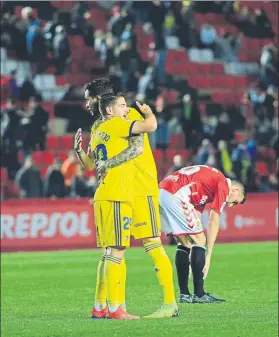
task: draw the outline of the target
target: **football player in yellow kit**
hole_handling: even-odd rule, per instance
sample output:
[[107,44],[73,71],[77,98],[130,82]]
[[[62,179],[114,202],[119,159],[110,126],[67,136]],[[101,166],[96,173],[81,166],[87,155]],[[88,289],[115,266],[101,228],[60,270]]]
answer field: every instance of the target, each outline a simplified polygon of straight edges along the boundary
[[[142,239],[146,251],[154,260],[158,278],[164,293],[164,303],[162,307],[153,314],[145,317],[150,318],[171,317],[179,315],[174,295],[174,291],[172,275],[172,266],[162,246],[160,238],[160,222],[158,204],[158,191],[157,172],[152,152],[149,143],[147,134],[137,136],[130,135],[129,139],[130,145],[127,149],[112,158],[107,158],[103,156],[98,162],[98,166],[101,172],[107,171],[107,174],[116,167],[120,167],[130,160],[135,165],[134,180],[134,193],[135,197],[133,207],[131,230],[131,234],[137,239]],[[92,316],[100,318],[104,316],[106,297],[106,286],[102,279],[103,268],[105,257],[104,255],[99,264],[98,275],[94,307],[92,311]],[[124,257],[121,261],[121,267],[123,271],[120,285],[119,302],[122,308],[126,310],[125,299],[125,283],[126,267]],[[89,109],[93,111],[94,101],[94,85],[92,82],[87,86],[86,95]],[[129,108],[126,118],[134,123],[138,120],[145,120],[137,110]],[[92,127],[91,136],[93,140],[97,132],[100,132],[103,120],[99,119]],[[100,79],[107,82],[104,86],[103,91],[99,90],[100,97],[104,91],[105,96],[111,87],[109,80]],[[147,106],[138,105],[139,109],[144,113]],[[139,156],[139,149],[143,146],[144,150]],[[80,137],[80,134],[76,134]]]

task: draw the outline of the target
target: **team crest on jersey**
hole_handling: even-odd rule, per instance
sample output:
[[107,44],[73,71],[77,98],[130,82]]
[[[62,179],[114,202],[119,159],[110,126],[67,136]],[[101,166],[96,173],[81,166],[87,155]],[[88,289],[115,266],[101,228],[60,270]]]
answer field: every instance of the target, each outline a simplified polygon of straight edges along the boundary
[[203,195],[201,199],[199,204],[202,205],[204,205],[206,202],[208,198],[208,196]]
[[197,222],[195,223],[196,227],[199,227],[197,228],[201,227],[201,221],[199,219],[195,221]]

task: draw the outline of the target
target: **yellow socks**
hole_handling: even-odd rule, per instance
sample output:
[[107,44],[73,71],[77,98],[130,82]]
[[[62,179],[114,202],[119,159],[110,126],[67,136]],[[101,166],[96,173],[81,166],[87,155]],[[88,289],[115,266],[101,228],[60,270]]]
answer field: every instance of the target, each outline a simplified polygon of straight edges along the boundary
[[119,294],[119,299],[120,307],[124,310],[126,311],[126,304],[125,300],[126,294],[126,264],[124,256],[121,261],[120,268],[120,277]]
[[115,312],[119,305],[119,296],[120,276],[121,268],[120,263],[121,265],[121,259],[119,258],[114,257],[110,256],[106,256],[105,267],[105,276],[107,288],[107,300],[110,312]]
[[95,295],[95,301],[94,305],[95,309],[100,310],[104,309],[106,306],[107,290],[106,286],[105,271],[105,255],[100,259],[97,271],[97,277]]
[[145,251],[151,256],[153,260],[155,265],[155,269],[159,282],[163,289],[164,299],[164,304],[169,304],[175,302],[175,295],[173,281],[173,275],[171,262],[165,252],[160,239],[158,237],[158,240],[150,242],[144,244]]

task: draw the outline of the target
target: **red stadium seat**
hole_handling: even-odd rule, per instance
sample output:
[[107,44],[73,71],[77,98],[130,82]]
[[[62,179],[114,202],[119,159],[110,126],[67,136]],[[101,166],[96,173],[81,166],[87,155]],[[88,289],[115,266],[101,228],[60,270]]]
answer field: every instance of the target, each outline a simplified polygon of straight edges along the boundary
[[269,174],[267,165],[266,163],[261,161],[257,161],[256,164],[256,168],[258,172],[261,176],[267,176]]
[[64,151],[61,151],[57,153],[56,156],[58,158],[63,162],[68,158],[68,152]]
[[57,136],[49,135],[47,138],[47,149],[51,150],[56,149],[60,148],[59,147],[59,137]]
[[212,65],[212,74],[217,75],[223,75],[224,73],[224,69],[223,64],[217,63],[213,64]]
[[66,150],[72,150],[73,148],[73,137],[71,136],[62,136],[60,140],[61,148],[61,149]]
[[51,165],[52,165],[54,160],[54,156],[53,152],[49,151],[43,151],[42,154],[42,164],[46,166]]
[[163,154],[162,150],[156,149],[152,151],[153,153],[154,159],[157,165],[162,165],[163,163]]
[[247,88],[247,81],[245,77],[243,76],[238,76],[234,78],[235,80],[235,87],[239,89],[243,89]]
[[0,170],[1,178],[1,182],[6,182],[8,180],[8,176],[7,169],[2,167],[1,169],[0,167],[1,172]]
[[41,166],[42,164],[42,152],[34,152],[33,151],[32,156],[34,162],[37,166]]
[[174,156],[179,153],[178,152],[178,151],[174,149],[167,149],[166,152],[166,160],[168,165],[172,165]]
[[63,76],[56,76],[56,85],[59,86],[65,86],[67,82],[66,83],[66,78]]

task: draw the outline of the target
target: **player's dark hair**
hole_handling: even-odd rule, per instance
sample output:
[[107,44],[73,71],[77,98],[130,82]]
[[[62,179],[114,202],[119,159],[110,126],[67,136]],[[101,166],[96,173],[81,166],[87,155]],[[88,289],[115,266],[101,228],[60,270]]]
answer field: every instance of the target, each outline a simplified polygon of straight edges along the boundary
[[85,91],[88,90],[89,96],[90,96],[94,98],[97,96],[99,96],[101,97],[105,95],[114,95],[113,88],[113,87],[109,79],[107,78],[98,78],[89,83],[85,86]]
[[122,93],[118,93],[115,95],[109,95],[111,94],[103,95],[99,100],[99,110],[103,117],[105,117],[107,113],[106,112],[106,108],[110,106],[113,106],[120,97],[124,97],[124,94]]

